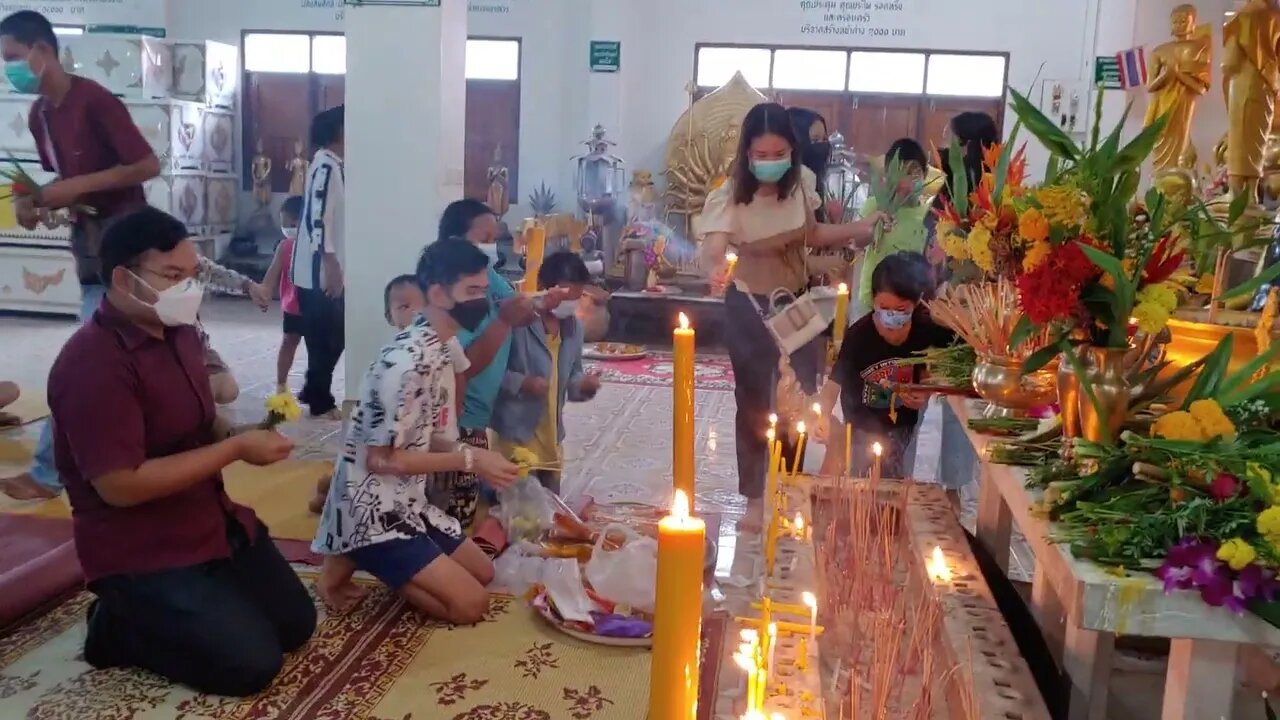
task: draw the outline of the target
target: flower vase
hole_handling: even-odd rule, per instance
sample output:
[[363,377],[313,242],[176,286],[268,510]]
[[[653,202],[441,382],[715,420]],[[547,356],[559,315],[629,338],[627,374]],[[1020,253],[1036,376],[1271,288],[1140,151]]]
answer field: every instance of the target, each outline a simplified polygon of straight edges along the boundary
[[1058,402],[1063,436],[1068,439],[1079,437],[1081,433],[1081,421],[1080,402],[1081,390],[1079,380],[1076,376],[1071,363],[1064,359],[1059,364],[1056,374]]
[[[1128,381],[1126,357],[1130,351],[1129,347],[1115,348],[1090,346],[1082,350],[1085,373],[1097,402],[1097,408],[1082,385],[1078,394],[1077,403],[1079,410],[1081,435],[1088,440],[1101,443],[1113,442],[1118,436],[1127,418],[1132,389]],[[1099,408],[1106,412],[1104,417]]]

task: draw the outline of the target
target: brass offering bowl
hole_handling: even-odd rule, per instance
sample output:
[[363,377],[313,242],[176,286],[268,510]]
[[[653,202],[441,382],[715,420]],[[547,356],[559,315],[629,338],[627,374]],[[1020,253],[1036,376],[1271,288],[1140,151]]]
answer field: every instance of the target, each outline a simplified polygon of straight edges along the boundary
[[1051,365],[1024,376],[1022,362],[1006,358],[980,358],[973,371],[972,379],[974,388],[978,395],[996,408],[999,414],[1009,416],[1024,414],[1031,409],[1050,405],[1057,400],[1056,366]]

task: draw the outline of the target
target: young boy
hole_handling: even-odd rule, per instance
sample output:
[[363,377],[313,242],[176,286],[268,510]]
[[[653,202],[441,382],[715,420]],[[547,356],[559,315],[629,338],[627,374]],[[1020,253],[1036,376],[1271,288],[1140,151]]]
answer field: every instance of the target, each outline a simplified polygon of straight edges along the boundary
[[[839,401],[844,421],[852,424],[852,474],[866,478],[874,461],[870,448],[877,441],[882,447],[881,477],[899,479],[909,475],[908,446],[913,444],[918,417],[929,397],[923,393],[893,393],[894,385],[920,382],[920,366],[899,366],[898,361],[930,347],[944,347],[954,342],[953,332],[933,322],[921,302],[931,287],[929,265],[921,254],[902,252],[887,256],[877,265],[868,285],[872,293],[872,312],[855,322],[846,333],[830,379],[819,394],[822,407],[829,413]],[[836,474],[844,471],[844,427],[832,427],[827,434],[830,443],[822,474]]]
[[[861,262],[858,286],[858,301],[863,315],[872,309],[872,276],[877,266],[884,258],[899,252],[924,253],[927,237],[925,222],[928,207],[920,203],[914,203],[897,211],[892,225],[878,242],[868,247]],[[895,192],[898,198],[918,197],[928,164],[924,150],[915,140],[904,138],[894,142],[885,156],[886,167],[897,161],[901,164],[904,173]],[[869,216],[878,209],[874,198],[869,198],[864,206],[864,216]]]
[[511,353],[491,421],[493,448],[508,458],[517,447],[531,451],[543,467],[534,472],[544,486],[558,494],[560,490],[561,443],[564,437],[563,409],[566,400],[578,402],[592,399],[600,386],[598,375],[584,373],[582,368],[583,330],[575,315],[584,287],[592,280],[582,257],[567,251],[561,251],[546,257],[538,273],[539,290],[555,290],[562,299],[551,311],[539,311],[540,320],[524,328],[513,329]]
[[285,269],[290,262],[299,231],[299,221],[304,200],[299,196],[291,196],[284,201],[280,211],[282,239],[276,248],[272,263],[264,277],[263,284],[266,288],[278,287],[283,317],[283,336],[277,359],[277,392],[288,392],[287,379],[303,337],[303,323],[297,290]]
[[455,367],[448,344],[461,328],[474,328],[487,313],[488,259],[484,252],[464,240],[441,240],[427,247],[417,268],[427,305],[410,326],[382,350],[365,374],[343,452],[337,463],[312,550],[327,555],[317,591],[330,606],[344,610],[359,594],[350,579],[355,569],[363,569],[399,593],[413,607],[430,616],[459,625],[481,622],[488,609],[487,586],[494,576],[492,562],[463,533],[460,523],[427,499],[432,475],[462,471],[473,472],[495,487],[507,487],[517,477],[517,467],[497,453],[458,443]]

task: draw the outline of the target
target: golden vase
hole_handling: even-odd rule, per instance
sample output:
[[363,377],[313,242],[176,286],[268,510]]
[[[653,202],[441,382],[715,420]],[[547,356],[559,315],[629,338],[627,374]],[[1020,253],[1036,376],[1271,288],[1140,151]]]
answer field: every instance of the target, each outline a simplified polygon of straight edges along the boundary
[[1069,439],[1079,437],[1081,433],[1080,397],[1081,395],[1080,384],[1071,363],[1063,359],[1059,364],[1056,374],[1059,411],[1062,427],[1063,436]]
[[1093,400],[1081,387],[1077,400],[1080,422],[1080,432],[1083,437],[1094,442],[1112,442],[1117,438],[1127,418],[1132,391],[1128,378],[1126,358],[1131,348],[1113,348],[1090,346],[1083,350],[1085,356],[1085,373],[1093,392]]

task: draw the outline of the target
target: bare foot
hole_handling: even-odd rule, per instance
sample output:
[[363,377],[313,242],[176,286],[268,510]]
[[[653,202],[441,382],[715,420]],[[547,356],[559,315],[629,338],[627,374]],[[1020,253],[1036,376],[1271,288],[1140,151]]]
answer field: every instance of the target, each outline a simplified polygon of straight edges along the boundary
[[20,417],[6,412],[0,412],[0,427],[14,427],[22,424],[22,421]]
[[331,611],[340,613],[345,612],[354,606],[366,593],[364,589],[355,584],[352,580],[355,568],[354,563],[345,556],[325,556],[321,573],[316,585],[317,593]]
[[744,516],[738,520],[736,527],[739,532],[750,534],[759,534],[763,528],[764,504],[763,499],[749,499]]
[[21,475],[0,479],[0,492],[16,500],[26,500],[49,499],[57,497],[57,493],[37,483],[30,474],[25,473]]

